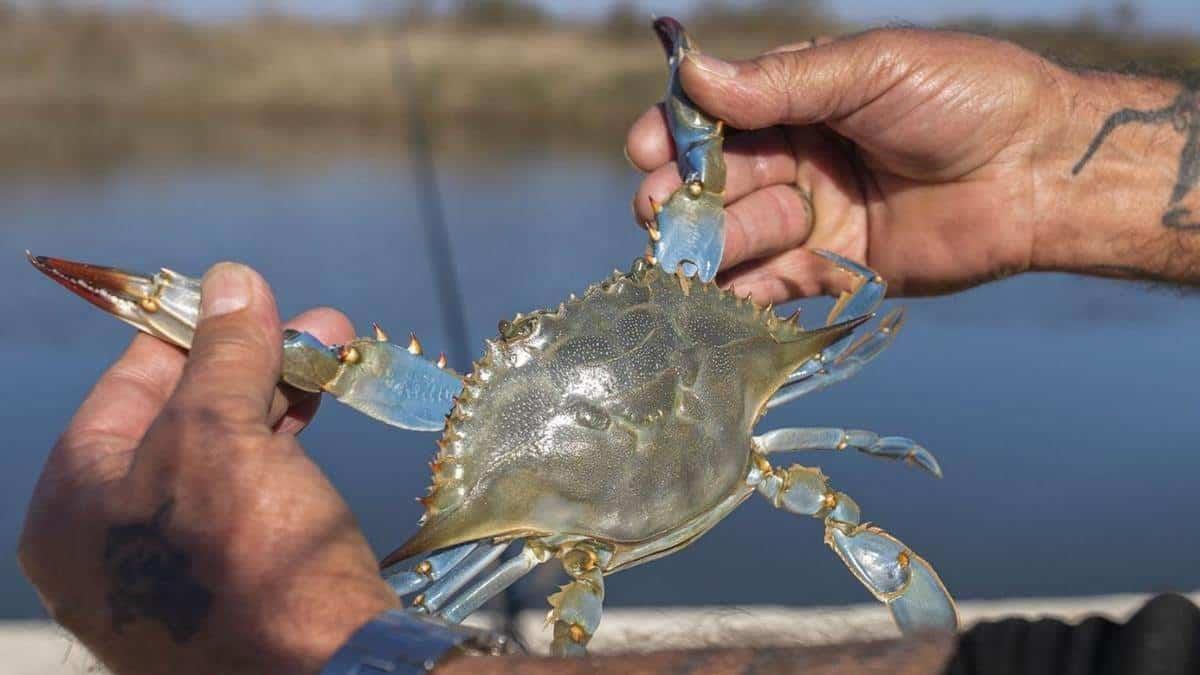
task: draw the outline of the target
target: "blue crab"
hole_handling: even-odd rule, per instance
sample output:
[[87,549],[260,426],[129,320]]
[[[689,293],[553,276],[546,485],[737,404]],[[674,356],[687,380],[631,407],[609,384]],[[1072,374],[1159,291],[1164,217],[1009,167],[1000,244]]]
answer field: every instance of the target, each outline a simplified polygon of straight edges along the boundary
[[[501,320],[498,334],[465,377],[424,356],[415,336],[407,346],[394,345],[377,326],[375,335],[331,348],[305,333],[284,334],[283,381],[302,390],[325,392],[368,415],[401,428],[442,432],[418,531],[380,564],[385,578],[411,609],[458,622],[541,563],[560,560],[570,581],[549,598],[553,654],[582,654],[600,622],[606,575],[676,552],[694,541],[755,492],[784,511],[821,520],[825,541],[873,596],[887,604],[902,631],[957,628],[956,605],[931,566],[892,535],[861,520],[859,506],[814,467],[774,465],[768,458],[786,452],[855,450],[882,458],[905,460],[938,477],[942,473],[933,454],[909,439],[834,428],[789,428],[753,435],[755,425],[769,409],[852,376],[887,346],[901,326],[902,312],[896,309],[856,339],[855,330],[870,320],[885,295],[886,283],[870,269],[832,253],[817,252],[854,279],[820,328],[811,331],[713,283],[724,241],[722,124],[695,107],[677,79],[680,60],[695,46],[678,21],[664,17],[653,24],[667,54],[670,77],[665,106],[683,185],[664,203],[656,204],[648,251],[624,273],[618,272],[554,308]],[[57,259],[30,256],[34,266],[95,305],[148,333],[188,349],[197,318],[200,282],[166,269],[151,276]],[[520,552],[498,563],[515,541]]]

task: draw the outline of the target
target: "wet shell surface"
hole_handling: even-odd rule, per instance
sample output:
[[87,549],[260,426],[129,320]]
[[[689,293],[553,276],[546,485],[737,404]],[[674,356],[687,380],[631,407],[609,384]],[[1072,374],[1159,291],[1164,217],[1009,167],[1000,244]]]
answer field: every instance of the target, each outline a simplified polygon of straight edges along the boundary
[[501,322],[499,337],[487,341],[486,352],[466,377],[439,444],[421,528],[395,555],[405,557],[480,538],[556,534],[579,535],[614,544],[634,544],[662,537],[712,509],[742,487],[751,457],[751,431],[767,400],[795,367],[850,330],[848,326],[805,332],[795,322],[708,283],[677,275],[639,258],[628,273],[617,273],[557,307]]

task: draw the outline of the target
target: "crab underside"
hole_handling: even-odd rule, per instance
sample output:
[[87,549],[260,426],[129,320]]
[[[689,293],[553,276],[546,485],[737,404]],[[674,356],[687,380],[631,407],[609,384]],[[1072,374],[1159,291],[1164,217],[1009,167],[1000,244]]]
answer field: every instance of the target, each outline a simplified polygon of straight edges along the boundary
[[[930,565],[883,529],[862,523],[857,503],[832,488],[820,470],[796,464],[783,468],[769,462],[772,453],[853,450],[884,458],[904,460],[940,477],[940,466],[928,451],[909,439],[834,428],[777,429],[755,437],[753,427],[769,409],[850,377],[885,348],[901,326],[902,311],[894,310],[858,338],[854,330],[872,318],[887,289],[882,279],[864,266],[828,252],[817,252],[853,278],[822,327],[811,331],[713,283],[724,241],[722,126],[694,106],[678,82],[678,63],[694,45],[677,21],[663,17],[654,23],[667,55],[670,75],[665,105],[683,185],[655,210],[646,257],[557,307],[501,322],[500,333],[465,377],[423,356],[415,337],[406,348],[388,342],[384,333],[330,348],[307,334],[290,331],[284,336],[283,381],[307,391],[323,391],[377,419],[407,429],[442,431],[419,531],[382,563],[386,579],[412,610],[458,622],[541,563],[560,559],[570,581],[551,597],[552,654],[581,654],[600,622],[605,575],[673,552],[695,540],[756,491],[781,510],[822,520],[826,542],[874,597],[887,604],[902,631],[957,628],[955,603]],[[33,264],[63,286],[146,332],[187,349],[196,323],[200,296],[199,281],[167,270],[151,276],[31,255]],[[520,552],[496,564],[515,541]]]

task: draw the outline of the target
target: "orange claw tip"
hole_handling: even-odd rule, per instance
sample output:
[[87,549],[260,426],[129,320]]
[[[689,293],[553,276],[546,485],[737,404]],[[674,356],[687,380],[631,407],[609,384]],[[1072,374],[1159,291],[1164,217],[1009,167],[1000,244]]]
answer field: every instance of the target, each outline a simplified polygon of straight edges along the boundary
[[147,297],[152,285],[152,279],[116,268],[100,266],[45,256],[36,256],[26,250],[26,257],[33,266],[52,280],[105,311],[118,314]]

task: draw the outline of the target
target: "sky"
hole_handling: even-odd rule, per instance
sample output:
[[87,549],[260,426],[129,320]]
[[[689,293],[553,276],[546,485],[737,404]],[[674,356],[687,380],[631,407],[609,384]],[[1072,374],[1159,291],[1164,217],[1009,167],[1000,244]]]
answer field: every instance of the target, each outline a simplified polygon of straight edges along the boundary
[[[900,21],[923,23],[952,18],[984,15],[1004,19],[1041,18],[1071,18],[1087,8],[1104,14],[1117,0],[967,0],[827,0],[827,4],[841,18],[864,24]],[[275,7],[290,11],[313,15],[339,16],[358,15],[368,8],[387,3],[380,0],[98,0],[110,5],[147,5],[164,6],[184,15],[200,18],[223,18],[265,7]],[[1196,8],[1197,0],[1135,0],[1147,29],[1200,32],[1200,14]],[[540,4],[556,12],[571,16],[602,15],[619,0],[590,0],[560,1],[538,0]],[[697,0],[637,0],[636,5],[649,14],[685,13],[697,4]]]

